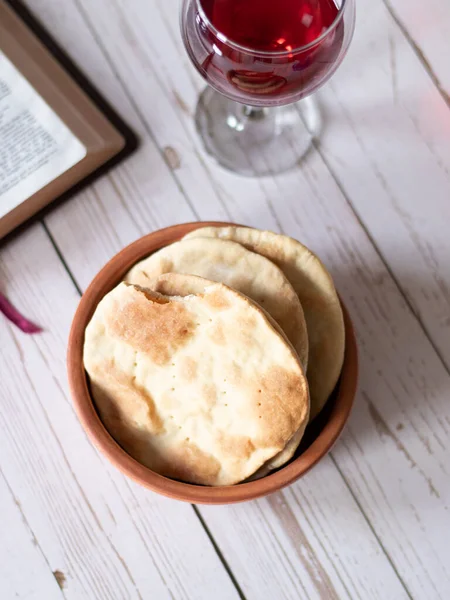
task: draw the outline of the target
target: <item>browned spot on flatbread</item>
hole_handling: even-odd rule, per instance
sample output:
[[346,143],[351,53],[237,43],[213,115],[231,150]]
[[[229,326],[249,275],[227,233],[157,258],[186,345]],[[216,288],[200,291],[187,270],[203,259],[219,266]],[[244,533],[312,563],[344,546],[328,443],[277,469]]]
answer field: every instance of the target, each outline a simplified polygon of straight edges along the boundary
[[257,324],[257,321],[254,315],[249,314],[244,316],[238,316],[235,322],[234,335],[236,339],[236,343],[241,345],[250,347],[254,342],[255,337],[254,334],[254,330]]
[[226,344],[226,338],[222,323],[216,323],[211,329],[209,333],[209,336],[212,342],[216,344],[221,346],[225,346]]
[[119,338],[131,346],[137,351],[148,355],[153,362],[158,365],[163,365],[170,361],[174,353],[186,344],[193,334],[196,327],[195,323],[187,309],[180,302],[172,301],[167,302],[148,296],[142,289],[139,294],[134,294],[130,301],[118,308],[117,313],[111,316],[107,324],[107,328],[112,336]]
[[181,402],[179,396],[173,390],[169,390],[162,393],[159,403],[160,409],[161,407],[162,412],[175,412],[179,410]]
[[180,374],[182,378],[188,382],[192,382],[197,377],[198,365],[197,361],[190,357],[184,357],[180,365]]
[[243,376],[243,365],[236,362],[233,362],[228,371],[227,378],[230,384],[235,385],[241,385]]
[[213,309],[220,311],[228,309],[231,305],[229,300],[226,298],[221,289],[212,292],[204,295],[204,298],[207,304]]
[[223,454],[227,455],[231,458],[239,460],[248,460],[254,452],[255,447],[251,440],[248,437],[236,435],[229,435],[225,433],[220,433],[218,439],[218,444]]
[[179,446],[175,448],[168,448],[165,454],[164,463],[160,472],[169,477],[193,483],[208,485],[214,484],[221,469],[220,463],[211,455],[204,452],[188,439]]
[[[270,368],[260,381],[256,392],[253,391],[253,404],[252,413],[257,416],[265,433],[260,440],[261,447],[279,447],[283,448],[286,442],[298,428],[306,416],[307,408],[307,395],[304,382],[300,376],[296,373],[278,366]],[[258,382],[254,381],[251,389],[254,390]],[[304,396],[303,405],[299,401],[299,397]]]
[[121,447],[136,460],[154,469],[154,453],[150,454],[151,461],[149,461],[149,454],[148,449],[151,442],[151,433],[147,430],[143,430],[133,420],[129,418],[128,412],[122,406],[118,406],[108,391],[101,385],[91,383],[91,389],[100,413],[102,421],[109,432]]
[[217,397],[217,389],[215,385],[210,383],[208,384],[204,384],[202,388],[202,398],[205,402],[208,407],[212,407],[216,403]]
[[[143,295],[151,302],[158,304],[166,304],[170,302],[170,300],[162,296],[157,293],[155,295],[155,289],[147,287],[143,287],[139,285],[133,285],[126,283],[124,284],[129,287],[133,287],[139,292]],[[143,275],[151,282],[149,275],[144,271],[142,271]]]
[[140,406],[144,404],[147,410],[147,425],[151,433],[156,434],[160,433],[164,431],[164,425],[158,413],[152,397],[148,391],[137,384],[133,378],[117,369],[109,369],[108,366],[98,365],[94,371],[96,376],[102,382],[100,386],[93,383],[91,385],[94,397],[98,402],[97,397],[100,393],[103,399],[102,403],[105,404],[105,400],[108,400],[107,405],[111,412],[115,406],[115,419],[123,420],[120,414],[120,410],[125,411],[128,409],[130,413],[133,406]]
[[249,312],[244,316],[238,316],[237,320],[236,321],[237,326],[241,329],[248,329],[253,330],[256,325],[257,322],[255,316]]

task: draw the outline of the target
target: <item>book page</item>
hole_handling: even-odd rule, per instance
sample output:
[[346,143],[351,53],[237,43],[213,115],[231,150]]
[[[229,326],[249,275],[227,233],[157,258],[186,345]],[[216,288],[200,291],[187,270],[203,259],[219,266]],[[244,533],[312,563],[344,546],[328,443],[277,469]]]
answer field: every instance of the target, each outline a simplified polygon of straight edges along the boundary
[[82,160],[86,155],[86,149],[77,138],[9,60],[0,49],[0,218],[9,212],[46,185]]

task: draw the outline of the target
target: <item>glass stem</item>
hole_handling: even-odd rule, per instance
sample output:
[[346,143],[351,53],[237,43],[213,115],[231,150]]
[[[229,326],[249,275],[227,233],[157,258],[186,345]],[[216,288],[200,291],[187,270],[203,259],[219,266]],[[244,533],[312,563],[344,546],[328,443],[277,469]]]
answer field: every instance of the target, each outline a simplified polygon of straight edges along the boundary
[[244,105],[243,108],[243,112],[244,116],[248,119],[255,120],[259,120],[263,119],[266,115],[266,113],[267,109],[263,108],[255,107],[248,105]]

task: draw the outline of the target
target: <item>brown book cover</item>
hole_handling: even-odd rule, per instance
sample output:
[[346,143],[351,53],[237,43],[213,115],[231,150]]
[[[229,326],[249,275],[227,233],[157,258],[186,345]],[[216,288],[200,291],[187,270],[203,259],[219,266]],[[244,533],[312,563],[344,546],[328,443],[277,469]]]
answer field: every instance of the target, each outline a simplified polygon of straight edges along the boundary
[[11,6],[0,0],[0,239],[64,193],[93,173],[100,167],[125,150],[126,136],[115,127],[88,95]]

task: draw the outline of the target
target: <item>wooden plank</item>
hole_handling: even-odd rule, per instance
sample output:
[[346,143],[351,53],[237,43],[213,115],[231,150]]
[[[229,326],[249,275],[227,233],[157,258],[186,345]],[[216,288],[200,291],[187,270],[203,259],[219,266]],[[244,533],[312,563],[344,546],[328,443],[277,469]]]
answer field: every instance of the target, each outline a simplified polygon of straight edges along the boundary
[[[62,591],[65,584],[58,571],[53,574],[39,547],[38,542],[30,530],[19,502],[13,495],[2,473],[0,471],[0,513],[2,517],[2,538],[0,546],[0,597],[5,599],[14,598],[26,598],[30,600],[60,600],[64,597]],[[59,577],[59,585],[56,578]]]
[[435,80],[442,93],[448,98],[450,94],[450,75],[448,67],[448,57],[450,53],[450,4],[445,0],[430,0],[424,3],[419,0],[384,0],[391,13],[405,32],[411,44],[426,68]]
[[[358,4],[358,19],[354,42],[347,58],[323,95],[323,103],[328,119],[321,145],[323,155],[342,185],[347,196],[384,258],[446,364],[450,369],[450,237],[444,224],[450,220],[450,110],[399,28],[393,21],[383,3],[361,0]],[[407,15],[416,25],[414,29],[440,46],[445,36],[446,49],[440,57],[447,65],[450,54],[450,37],[444,33],[449,29],[450,5],[445,2],[420,3],[401,0],[395,3],[396,9],[403,6],[402,16]],[[440,19],[441,27],[434,28],[436,19]],[[425,13],[430,17],[428,21],[421,20]],[[442,70],[448,75],[449,71],[446,65]],[[432,21],[433,35],[429,35]]]
[[68,598],[185,598],[238,598],[235,589],[198,519],[189,505],[168,501],[144,490],[126,480],[100,457],[88,441],[75,415],[68,396],[65,365],[66,341],[72,316],[78,301],[78,295],[41,226],[37,224],[2,248],[0,259],[2,287],[12,301],[46,330],[38,336],[24,336],[4,319],[0,319],[0,380],[2,384],[0,410],[0,452],[4,474],[42,551],[51,570],[60,572],[65,579],[64,594]]
[[[303,189],[295,175],[273,185],[272,191],[284,197],[284,203],[276,208],[285,231],[316,249],[330,267],[340,292],[350,310],[358,333],[361,355],[360,395],[340,444],[333,450],[333,455],[358,501],[413,597],[446,598],[450,587],[450,573],[444,557],[444,542],[439,530],[450,525],[447,505],[450,483],[448,468],[450,420],[447,397],[450,378],[373,247],[343,198],[332,177],[324,171],[322,162],[317,155],[311,157],[303,169],[304,183],[308,182],[309,190]],[[298,210],[298,197],[308,197],[308,203]],[[354,460],[350,460],[344,448],[349,448]]]
[[[444,498],[448,483],[446,470],[448,427],[445,420],[446,402],[442,391],[449,384],[448,376],[404,302],[385,267],[356,219],[320,157],[313,152],[301,171],[271,180],[243,180],[209,166],[221,189],[226,189],[226,204],[233,219],[276,229],[280,223],[284,230],[310,244],[330,265],[358,326],[363,355],[363,390],[366,394],[359,403],[344,441],[356,452],[358,446],[365,450],[358,468],[347,461],[345,454],[336,453],[347,480],[366,514],[370,514],[371,524],[412,594],[416,596],[445,597],[448,589],[448,573],[442,562],[442,546],[435,531],[449,521]],[[193,84],[194,75],[173,67],[177,49],[173,6],[162,7],[171,17],[158,20],[155,5],[136,1],[123,10],[108,3],[85,4],[85,11],[121,80],[134,92],[139,111],[152,130],[158,125],[147,101],[151,90],[145,86],[150,67],[129,68],[138,53],[144,53],[146,62],[158,73],[160,87],[168,102],[160,102],[158,119],[166,124],[165,130],[157,135],[176,135],[180,127],[169,117],[173,114],[166,90],[176,90],[179,118],[190,122],[197,86]],[[52,230],[78,280],[88,280],[100,265],[100,259],[93,254],[85,265],[73,260],[74,250],[53,222]],[[380,509],[380,504],[356,484],[362,471],[368,483],[367,489],[381,489],[386,498],[411,498],[408,504],[394,502],[386,504],[387,516]],[[197,210],[202,218],[208,218],[219,201],[216,196],[208,196]],[[393,433],[396,441],[391,443],[377,416],[391,429],[402,426]],[[101,237],[105,248],[112,247],[99,221],[96,236]],[[191,141],[182,152],[197,153],[197,143],[188,127]],[[359,55],[373,55],[372,48],[358,46]],[[125,225],[115,220],[113,229],[124,235]],[[424,473],[431,473],[432,486],[441,497],[435,497]],[[178,53],[178,64],[186,64],[181,47]],[[187,181],[183,189],[190,196],[191,185]],[[80,209],[79,224],[87,219]],[[146,25],[148,33],[142,36],[142,22]],[[154,54],[155,47],[170,50]],[[422,556],[414,548],[428,549]],[[108,71],[101,80],[114,76]],[[172,23],[172,31],[167,29],[167,22]],[[134,214],[131,201],[128,210]]]
[[202,512],[212,533],[220,543],[225,557],[242,586],[248,600],[264,598],[309,599],[335,599],[408,598],[395,573],[383,555],[377,542],[330,458],[326,458],[309,474],[286,490],[262,500],[226,509],[226,516],[212,507],[202,507]]

